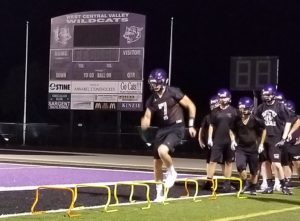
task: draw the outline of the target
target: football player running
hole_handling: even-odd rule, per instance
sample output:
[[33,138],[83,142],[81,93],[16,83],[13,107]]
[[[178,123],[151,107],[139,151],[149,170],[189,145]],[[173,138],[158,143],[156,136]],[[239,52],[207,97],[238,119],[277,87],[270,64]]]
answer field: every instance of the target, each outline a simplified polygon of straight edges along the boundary
[[[153,93],[146,101],[146,109],[141,121],[142,130],[147,130],[150,126],[151,122],[155,114],[159,128],[156,134],[154,144],[154,180],[158,182],[163,182],[163,164],[167,168],[166,177],[164,183],[165,187],[169,188],[173,186],[177,178],[177,174],[172,161],[171,153],[175,151],[175,146],[184,138],[185,132],[184,109],[187,109],[189,118],[188,125],[189,133],[191,137],[196,137],[196,131],[194,127],[194,121],[196,113],[196,107],[189,97],[182,92],[179,88],[168,86],[168,82],[167,73],[162,69],[158,68],[151,71],[148,80],[148,82]],[[164,201],[163,185],[159,183],[155,185],[157,194],[154,201],[159,202]]]
[[[263,145],[265,140],[266,134],[266,128],[263,120],[256,117],[252,114],[254,106],[252,98],[246,97],[241,97],[238,104],[238,109],[240,114],[235,120],[232,126],[230,135],[231,137],[231,149],[235,152],[236,162],[236,166],[241,178],[243,182],[243,189],[241,193],[243,193],[249,189],[251,195],[256,195],[257,174],[259,167],[259,155],[264,149]],[[250,179],[247,183],[247,173],[246,169],[248,164],[249,165],[250,175]]]

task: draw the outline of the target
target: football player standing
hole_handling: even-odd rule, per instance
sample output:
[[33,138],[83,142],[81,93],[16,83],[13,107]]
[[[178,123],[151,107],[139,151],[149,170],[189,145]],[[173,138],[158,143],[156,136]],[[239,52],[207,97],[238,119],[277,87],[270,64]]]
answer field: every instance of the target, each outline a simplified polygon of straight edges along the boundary
[[[234,153],[231,149],[230,145],[231,141],[229,133],[230,131],[230,126],[237,115],[237,109],[230,105],[231,101],[231,93],[226,89],[220,89],[217,94],[219,99],[220,104],[218,108],[214,109],[211,113],[209,129],[208,134],[208,145],[211,149],[211,153],[210,160],[207,171],[207,178],[212,179],[214,175],[217,163],[224,162],[224,176],[229,178],[232,174],[232,163],[234,160]],[[223,192],[229,192],[231,189],[230,181],[225,179],[223,186]]]
[[261,160],[266,166],[265,168],[267,172],[267,183],[268,187],[262,192],[268,194],[273,193],[273,189],[272,170],[278,177],[280,181],[282,193],[286,195],[290,195],[291,193],[287,187],[284,178],[284,172],[281,163],[281,151],[280,146],[284,144],[291,126],[291,120],[290,111],[286,108],[284,104],[279,102],[275,99],[276,93],[276,88],[273,84],[268,84],[263,87],[261,94],[263,103],[258,106],[255,115],[263,120],[264,120],[267,132],[265,144],[265,149],[261,156]]

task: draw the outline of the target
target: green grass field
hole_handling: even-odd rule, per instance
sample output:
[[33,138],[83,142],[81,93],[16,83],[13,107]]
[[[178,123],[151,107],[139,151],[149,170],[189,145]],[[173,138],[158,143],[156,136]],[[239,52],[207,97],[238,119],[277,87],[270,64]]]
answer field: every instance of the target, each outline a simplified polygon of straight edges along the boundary
[[299,220],[300,214],[300,189],[298,188],[293,190],[294,195],[290,196],[286,196],[278,192],[269,195],[259,194],[256,196],[250,196],[246,194],[247,198],[243,199],[238,199],[235,195],[221,196],[214,200],[208,198],[204,198],[199,202],[195,202],[191,199],[171,201],[166,205],[154,203],[152,204],[150,209],[144,210],[140,209],[145,204],[137,204],[126,206],[121,206],[115,207],[119,211],[110,213],[103,212],[103,208],[80,210],[74,213],[80,213],[80,216],[69,218],[64,211],[64,213],[46,213],[39,215],[31,215],[7,218],[2,218],[1,220],[15,221],[18,220],[32,220],[36,221],[40,220],[47,221],[76,220],[87,220],[92,221],[96,220],[111,221],[156,221],[154,220],[165,221],[173,220],[180,221],[193,221],[191,220],[212,221],[247,220],[272,221],[276,220],[293,221]]

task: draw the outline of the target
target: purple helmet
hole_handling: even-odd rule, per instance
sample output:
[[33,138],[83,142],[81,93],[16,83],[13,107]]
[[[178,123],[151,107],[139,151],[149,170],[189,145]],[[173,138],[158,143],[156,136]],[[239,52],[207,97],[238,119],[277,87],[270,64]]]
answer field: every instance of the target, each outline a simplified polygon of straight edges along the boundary
[[275,85],[269,84],[268,84],[264,86],[261,92],[261,96],[263,101],[267,103],[268,103],[272,102],[275,98],[277,90],[276,89]]
[[231,102],[231,94],[229,90],[223,88],[219,90],[218,90],[217,94],[219,98],[220,104],[224,105],[232,103]]
[[155,89],[159,87],[159,91],[162,85],[163,86],[167,85],[168,81],[167,74],[165,70],[160,68],[157,68],[152,70],[149,75],[148,82],[150,86],[151,89],[157,91],[157,90]]
[[288,99],[285,103],[285,107],[286,106],[288,110],[292,111],[294,114],[296,112],[295,105],[295,103],[293,101],[289,100]]
[[219,97],[215,95],[216,96],[211,97],[209,102],[210,106],[211,111],[212,110],[218,107],[219,105]]
[[254,104],[253,100],[249,97],[242,97],[239,99],[238,106],[239,110],[241,113],[246,115],[247,114],[251,114],[253,110]]

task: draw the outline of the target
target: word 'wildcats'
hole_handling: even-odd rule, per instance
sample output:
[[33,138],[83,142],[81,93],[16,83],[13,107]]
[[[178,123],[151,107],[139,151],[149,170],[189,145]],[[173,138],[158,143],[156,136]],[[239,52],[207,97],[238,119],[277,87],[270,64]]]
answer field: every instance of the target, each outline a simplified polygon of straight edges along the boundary
[[67,19],[67,23],[72,24],[79,24],[77,23],[83,24],[100,23],[124,23],[128,22],[128,18],[100,18],[96,19],[90,18],[92,19],[87,19],[81,18],[83,19]]
[[97,23],[123,23],[128,22],[129,18],[128,20],[129,13],[110,13],[108,14],[94,14],[74,15],[68,15],[66,18],[67,23],[73,24],[78,23],[82,24]]

